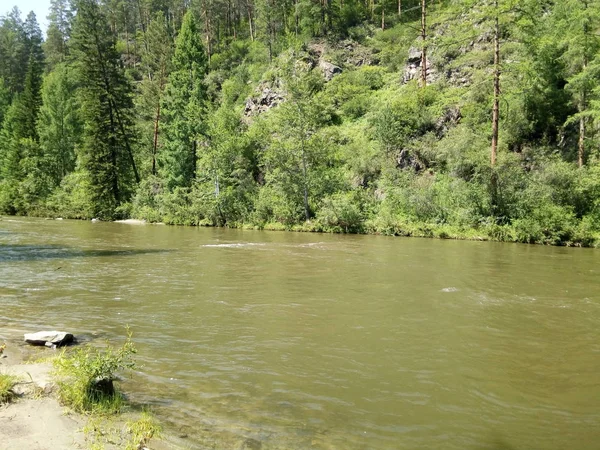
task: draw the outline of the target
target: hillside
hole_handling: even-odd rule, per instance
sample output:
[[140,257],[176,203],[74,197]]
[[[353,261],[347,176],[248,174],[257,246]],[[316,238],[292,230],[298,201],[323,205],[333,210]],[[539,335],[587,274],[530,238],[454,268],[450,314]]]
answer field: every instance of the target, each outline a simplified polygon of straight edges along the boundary
[[600,169],[597,126],[599,89],[600,5],[580,0],[505,0],[362,2],[343,0],[277,2],[273,0],[193,2],[188,10],[176,1],[151,2],[78,0],[53,0],[49,31],[45,42],[31,13],[24,22],[16,9],[1,18],[0,33],[0,95],[0,213],[111,220],[125,217],[177,224],[480,239],[563,245],[600,245]]

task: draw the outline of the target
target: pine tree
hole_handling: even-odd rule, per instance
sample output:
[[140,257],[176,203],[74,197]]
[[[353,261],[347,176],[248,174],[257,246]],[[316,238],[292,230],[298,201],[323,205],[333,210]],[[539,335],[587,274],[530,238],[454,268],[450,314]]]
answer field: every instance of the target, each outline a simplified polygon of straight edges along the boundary
[[0,129],[1,131],[3,120],[4,122],[4,117],[10,105],[11,101],[11,97],[10,92],[4,81],[4,79],[0,77]]
[[20,11],[16,6],[5,16],[0,17],[0,62],[0,74],[12,95],[23,90],[27,64],[29,57],[29,49],[26,44],[26,38]]
[[47,32],[47,38],[44,48],[48,65],[48,69],[52,69],[55,65],[65,61],[68,55],[68,42],[71,32],[71,26],[73,19],[73,15],[70,6],[69,0],[51,0],[50,5],[50,12],[48,16],[49,24]]
[[184,17],[172,61],[172,71],[170,75],[163,109],[165,122],[164,132],[164,148],[160,157],[161,175],[167,182],[169,189],[173,189],[177,187],[190,187],[196,176],[196,167],[200,142],[204,130],[206,89],[204,80],[207,70],[207,59],[193,14],[189,11]]
[[133,180],[140,182],[133,151],[132,107],[131,87],[124,75],[119,55],[116,49],[114,36],[111,32],[106,19],[95,0],[80,0],[77,5],[77,13],[72,34],[72,49],[77,65],[82,107],[84,114],[84,131],[82,149],[82,163],[89,176],[90,186],[90,200],[94,214],[101,218],[111,218],[115,216],[115,209],[131,195]]
[[170,69],[173,47],[166,20],[161,11],[148,25],[144,37],[145,51],[142,56],[142,67],[146,75],[140,86],[140,97],[139,102],[142,116],[146,122],[151,124],[150,140],[151,156],[151,172],[153,176],[157,174],[156,161],[160,133],[162,122],[161,105]]
[[[0,171],[4,180],[3,190],[10,193],[4,196],[5,202],[3,209],[10,212],[23,212],[27,209],[28,201],[19,194],[20,184],[30,176],[29,170],[41,163],[37,142],[38,138],[36,130],[41,98],[40,92],[43,69],[43,53],[41,49],[41,33],[34,14],[29,13],[26,24],[25,42],[29,52],[29,59],[27,64],[23,91],[15,96],[5,118],[0,136]],[[28,190],[27,193],[36,194]]]
[[38,124],[38,133],[44,156],[44,170],[53,181],[54,185],[58,186],[63,178],[75,169],[76,157],[76,147],[80,144],[82,132],[81,113],[77,100],[73,93],[77,88],[72,68],[60,63],[44,80],[42,94],[43,103],[40,112]]

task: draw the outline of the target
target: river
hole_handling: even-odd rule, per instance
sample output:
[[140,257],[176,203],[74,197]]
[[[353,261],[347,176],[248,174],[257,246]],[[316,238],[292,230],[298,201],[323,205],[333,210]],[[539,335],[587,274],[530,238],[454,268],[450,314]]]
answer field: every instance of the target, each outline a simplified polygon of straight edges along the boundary
[[50,220],[4,217],[0,221],[0,339],[42,329],[64,329],[88,339],[121,344],[128,324],[138,349],[136,373],[123,383],[133,402],[148,403],[170,433],[192,448],[261,449],[597,449],[600,444],[600,250],[372,236],[351,236]]

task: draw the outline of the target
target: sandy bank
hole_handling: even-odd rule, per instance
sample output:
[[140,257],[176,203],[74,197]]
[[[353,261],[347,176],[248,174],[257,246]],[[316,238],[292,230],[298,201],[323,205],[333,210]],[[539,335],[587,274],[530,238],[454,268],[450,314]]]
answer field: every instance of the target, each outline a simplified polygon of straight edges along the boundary
[[[56,394],[56,385],[53,379],[51,362],[47,359],[55,354],[53,350],[42,348],[35,348],[13,341],[9,341],[6,349],[0,357],[0,374],[14,375],[18,380],[13,390],[17,396],[12,402],[0,405],[0,450],[65,450],[89,448],[94,437],[83,431],[94,420],[94,429],[100,427],[99,432],[103,438],[102,447],[106,450],[115,450],[124,448],[125,443],[130,437],[126,423],[129,420],[136,420],[137,413],[132,412],[110,417],[90,417],[74,413],[59,404]],[[162,450],[181,447],[153,438],[147,450]],[[28,358],[37,359],[46,358],[44,362],[25,363]]]
[[118,223],[134,225],[145,225],[148,223],[144,220],[130,219],[127,219],[123,220],[117,220],[113,222]]
[[0,406],[0,450],[30,449],[35,450],[81,449],[86,448],[84,435],[81,430],[85,423],[84,419],[76,415],[68,415],[53,395],[53,385],[50,374],[51,369],[50,364],[46,363],[25,364],[21,363],[22,355],[18,352],[11,351],[10,347],[5,351],[4,358],[0,359],[0,373],[15,375],[19,381],[14,388],[17,397],[13,402]]

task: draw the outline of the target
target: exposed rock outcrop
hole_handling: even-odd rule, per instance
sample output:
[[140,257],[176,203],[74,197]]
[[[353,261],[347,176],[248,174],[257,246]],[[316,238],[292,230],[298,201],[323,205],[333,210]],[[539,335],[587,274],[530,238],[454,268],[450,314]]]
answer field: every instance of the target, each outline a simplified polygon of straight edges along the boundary
[[415,172],[419,172],[425,168],[423,164],[419,160],[417,157],[412,154],[408,149],[404,148],[399,153],[396,159],[396,165],[398,169],[405,169],[412,168]]
[[434,126],[437,136],[440,138],[447,134],[449,129],[459,124],[462,116],[459,106],[454,106],[446,109],[443,115],[438,118]]
[[327,61],[320,59],[318,66],[321,70],[326,81],[330,81],[337,75],[342,73],[342,69],[338,66]]
[[281,83],[278,81],[274,83],[263,82],[259,85],[254,96],[248,99],[245,106],[244,114],[246,117],[255,116],[265,112],[275,107],[284,102],[286,97],[285,92],[282,88]]
[[[422,69],[422,56],[421,49],[412,46],[409,50],[407,61],[402,79],[402,82],[405,84],[414,79],[420,78]],[[438,73],[430,58],[426,59],[427,77],[429,84],[438,80]]]

